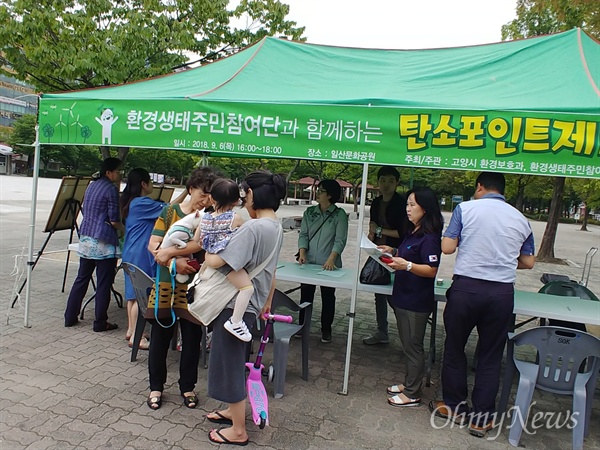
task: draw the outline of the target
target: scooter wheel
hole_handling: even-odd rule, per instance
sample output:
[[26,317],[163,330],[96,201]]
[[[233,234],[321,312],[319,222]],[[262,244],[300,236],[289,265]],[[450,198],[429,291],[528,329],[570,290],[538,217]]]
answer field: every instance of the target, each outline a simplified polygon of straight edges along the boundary
[[260,429],[264,429],[266,425],[266,421],[263,417],[262,419],[261,417],[259,427]]
[[267,377],[267,381],[269,382],[273,382],[274,378],[274,369],[273,365],[270,365],[268,369]]

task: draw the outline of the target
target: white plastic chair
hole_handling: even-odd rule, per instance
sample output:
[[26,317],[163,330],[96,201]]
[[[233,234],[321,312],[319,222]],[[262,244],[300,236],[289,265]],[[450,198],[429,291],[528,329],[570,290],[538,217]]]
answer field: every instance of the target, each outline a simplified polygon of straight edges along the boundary
[[561,395],[573,395],[573,449],[582,449],[584,437],[589,434],[589,425],[592,408],[593,395],[600,366],[600,339],[581,331],[558,327],[536,327],[522,332],[510,338],[515,346],[530,345],[537,349],[536,363],[519,360],[513,354],[513,361],[520,375],[512,421],[509,434],[509,444],[518,447],[524,424],[526,422],[533,394],[535,388]]

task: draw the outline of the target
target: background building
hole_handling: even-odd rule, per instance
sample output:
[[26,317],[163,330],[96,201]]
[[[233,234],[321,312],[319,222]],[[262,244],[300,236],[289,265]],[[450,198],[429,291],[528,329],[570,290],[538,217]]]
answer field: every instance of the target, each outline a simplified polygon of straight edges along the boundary
[[10,76],[0,74],[0,174],[26,173],[27,169],[27,157],[22,155],[11,152],[3,136],[7,136],[13,123],[25,114],[30,114],[37,115],[37,100],[34,88],[29,85]]

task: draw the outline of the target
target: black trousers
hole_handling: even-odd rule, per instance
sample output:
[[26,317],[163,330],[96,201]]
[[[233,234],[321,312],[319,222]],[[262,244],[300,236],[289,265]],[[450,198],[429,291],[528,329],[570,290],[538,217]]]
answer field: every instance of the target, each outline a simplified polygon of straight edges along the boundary
[[[198,366],[200,355],[200,349],[202,334],[202,327],[185,319],[179,319],[179,326],[181,331],[182,343],[182,349],[180,357],[180,370],[179,387],[181,393],[190,392],[194,390],[198,377]],[[150,390],[162,392],[167,379],[167,355],[174,332],[175,325],[165,328],[152,320],[151,338],[150,341],[148,362]],[[162,322],[164,322],[171,319],[163,319]]]
[[461,276],[454,276],[452,285],[447,292],[447,302],[444,312],[444,322],[446,333],[442,372],[442,388],[444,402],[456,413],[468,412],[467,398],[468,394],[467,381],[467,359],[464,348],[472,331],[476,326],[479,337],[479,350],[474,387],[472,393],[472,411],[475,415],[472,421],[482,425],[492,419],[491,414],[495,413],[495,401],[499,386],[501,362],[509,328],[513,321],[514,287],[512,283],[501,283],[482,280]]
[[[335,314],[335,288],[322,286],[320,288],[322,301],[321,322],[321,328],[322,332],[327,332],[331,333],[332,329],[332,326]],[[316,289],[316,285],[306,284],[301,284],[301,303],[306,302],[313,303]],[[301,311],[299,318],[300,323],[304,323],[304,311]]]
[[114,279],[117,259],[113,258],[101,260],[96,260],[84,258],[80,258],[80,263],[77,276],[70,291],[64,316],[66,326],[70,326],[77,322],[83,300],[87,292],[94,270],[96,270],[97,285],[95,299],[95,318],[93,326],[94,331],[105,331],[108,318],[107,311],[110,303],[111,289]]

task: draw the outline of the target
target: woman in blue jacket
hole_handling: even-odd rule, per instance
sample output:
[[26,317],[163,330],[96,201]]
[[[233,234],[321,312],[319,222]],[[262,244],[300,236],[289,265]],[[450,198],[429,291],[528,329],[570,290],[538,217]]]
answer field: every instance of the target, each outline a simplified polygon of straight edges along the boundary
[[[165,205],[164,202],[153,200],[149,196],[153,191],[153,184],[149,172],[142,168],[134,168],[128,173],[126,186],[120,200],[122,218],[125,225],[125,237],[122,252],[122,261],[133,264],[141,269],[150,277],[154,277],[156,273],[156,263],[153,255],[148,251],[147,246],[157,218]],[[138,308],[133,287],[129,276],[125,273],[125,297],[127,301],[128,327],[125,338],[129,341],[129,346],[132,346],[134,333],[138,315]],[[143,337],[140,343],[140,349],[147,350],[149,346],[147,338]],[[182,194],[172,202],[180,204],[188,193],[184,190]]]

